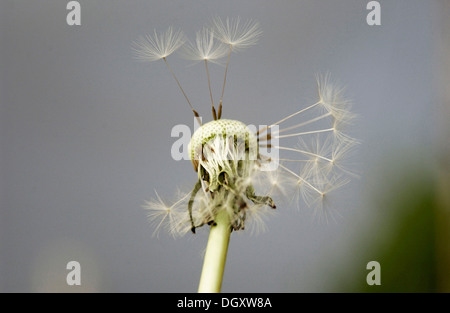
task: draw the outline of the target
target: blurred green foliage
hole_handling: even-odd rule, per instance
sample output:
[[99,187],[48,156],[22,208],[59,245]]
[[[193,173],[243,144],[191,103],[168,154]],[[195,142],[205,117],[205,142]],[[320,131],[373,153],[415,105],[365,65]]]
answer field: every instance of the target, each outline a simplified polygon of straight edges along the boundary
[[[355,252],[353,267],[346,273],[342,273],[336,290],[344,292],[383,292],[387,293],[400,292],[405,293],[428,292],[438,292],[445,291],[441,286],[448,286],[449,277],[444,276],[450,266],[444,262],[439,262],[439,256],[448,255],[449,244],[447,240],[448,234],[448,221],[443,220],[448,214],[442,214],[443,205],[438,199],[437,180],[431,171],[421,171],[416,168],[405,170],[396,169],[386,176],[394,175],[393,179],[385,180],[380,192],[375,192],[376,196],[373,202],[379,216],[361,237],[362,241]],[[366,269],[366,264],[370,261],[378,261],[381,266],[381,285],[367,285],[366,276],[371,271]]]

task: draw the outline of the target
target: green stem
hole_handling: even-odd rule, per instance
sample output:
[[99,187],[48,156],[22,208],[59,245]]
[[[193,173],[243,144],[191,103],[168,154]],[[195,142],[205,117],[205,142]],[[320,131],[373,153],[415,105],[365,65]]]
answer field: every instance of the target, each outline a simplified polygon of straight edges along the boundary
[[199,293],[216,293],[220,292],[226,259],[229,241],[231,232],[230,219],[226,210],[221,210],[217,215],[215,219],[215,225],[211,226],[211,228],[206,250],[203,267],[198,290]]

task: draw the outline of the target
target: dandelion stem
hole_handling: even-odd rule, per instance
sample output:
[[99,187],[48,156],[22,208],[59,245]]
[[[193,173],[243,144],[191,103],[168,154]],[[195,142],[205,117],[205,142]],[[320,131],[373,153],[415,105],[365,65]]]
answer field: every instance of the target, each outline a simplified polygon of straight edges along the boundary
[[217,215],[215,219],[215,224],[211,226],[211,228],[206,250],[198,291],[200,293],[216,293],[220,292],[221,288],[227,253],[230,236],[231,233],[230,220],[229,216],[226,210],[221,210]]
[[222,109],[222,104],[225,87],[227,77],[227,73],[229,64],[230,57],[232,49],[232,44],[230,44],[229,50],[227,58],[227,62],[225,70],[224,80],[223,85],[222,92],[219,104],[219,112],[218,117],[220,120]]
[[172,69],[169,65],[165,57],[163,57],[163,59],[166,65],[170,71],[177,84],[181,91],[187,101],[197,120],[200,126],[201,125],[202,125],[201,119],[200,119],[199,115],[194,109],[186,94],[181,86],[181,85],[175,74]]

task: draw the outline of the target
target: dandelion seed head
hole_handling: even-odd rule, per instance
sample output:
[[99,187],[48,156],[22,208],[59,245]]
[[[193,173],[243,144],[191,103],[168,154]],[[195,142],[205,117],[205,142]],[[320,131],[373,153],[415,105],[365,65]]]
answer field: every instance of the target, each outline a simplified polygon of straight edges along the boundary
[[[257,146],[257,140],[255,136],[244,123],[235,120],[221,119],[220,120],[212,121],[203,125],[203,126],[196,130],[192,137],[188,147],[190,157],[192,161],[201,159],[202,148],[204,148],[206,143],[215,138],[236,137],[237,140],[241,145],[247,143],[251,154],[249,157],[256,161]],[[219,140],[206,146],[206,150],[215,147],[218,152],[211,155],[212,162],[219,162],[221,158],[225,160],[233,158],[235,159],[244,157],[245,153],[242,149],[238,149],[230,140]]]
[[[257,43],[262,33],[258,22],[251,20],[243,21],[239,18],[221,20],[218,16],[211,21],[209,28],[205,27],[196,33],[195,42],[188,41],[181,30],[174,30],[171,26],[164,32],[141,37],[132,45],[136,58],[143,61],[152,61],[163,59],[195,116],[199,116],[165,58],[181,48],[180,55],[186,59],[204,62],[214,120],[200,126],[193,134],[188,147],[188,152],[197,174],[197,183],[192,191],[179,193],[177,201],[165,202],[156,192],[156,198],[145,203],[149,219],[155,226],[155,235],[162,229],[167,229],[175,238],[204,225],[211,225],[220,212],[226,211],[231,222],[230,227],[235,231],[250,228],[252,232],[257,233],[265,229],[265,219],[273,213],[279,199],[294,199],[299,206],[312,208],[315,216],[328,221],[333,217],[334,210],[329,210],[330,195],[348,182],[347,176],[352,175],[345,162],[358,142],[346,133],[356,116],[351,110],[352,103],[345,98],[344,89],[332,81],[329,74],[316,76],[318,95],[317,102],[306,106],[255,133],[240,121],[221,118],[222,103],[231,51],[241,51]],[[208,62],[216,62],[227,56],[227,60],[217,115],[215,109]],[[265,156],[259,153],[263,147],[270,147],[280,152],[279,156]],[[285,145],[284,138],[298,138],[297,145]],[[273,160],[278,166],[271,171],[263,169]]]

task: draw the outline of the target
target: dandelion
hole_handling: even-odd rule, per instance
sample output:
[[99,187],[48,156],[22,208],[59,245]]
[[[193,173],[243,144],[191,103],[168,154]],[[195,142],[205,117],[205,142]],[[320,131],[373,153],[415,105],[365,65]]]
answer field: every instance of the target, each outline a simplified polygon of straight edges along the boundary
[[[155,32],[153,37],[146,37],[145,42],[140,41],[135,52],[143,59],[150,60],[163,59],[192,109],[194,116],[198,117],[174,73],[168,65],[166,57],[184,43],[183,54],[185,58],[204,62],[208,83],[213,119],[196,130],[189,143],[189,155],[198,178],[191,192],[182,194],[172,205],[165,204],[156,193],[157,199],[149,201],[145,207],[150,210],[149,217],[156,226],[156,232],[165,227],[173,236],[182,235],[190,231],[194,234],[198,228],[209,224],[210,232],[198,292],[220,292],[228,245],[231,232],[250,228],[256,233],[264,229],[266,217],[273,213],[279,199],[289,198],[313,208],[315,216],[326,221],[333,217],[327,206],[331,193],[348,183],[351,171],[344,163],[357,141],[345,132],[355,117],[351,110],[351,103],[343,96],[344,90],[332,83],[330,75],[317,76],[318,100],[312,104],[300,106],[299,110],[254,132],[245,124],[236,120],[222,119],[222,104],[231,52],[239,52],[255,44],[261,35],[259,24],[253,20],[227,19],[214,18],[211,26],[196,33],[195,45],[171,29],[160,35]],[[215,111],[208,65],[208,61],[215,63],[226,55],[227,59],[218,112]],[[278,156],[267,153],[266,147],[279,152]],[[287,144],[293,139],[297,141],[296,145]],[[273,164],[278,165],[273,168],[267,165]]]

